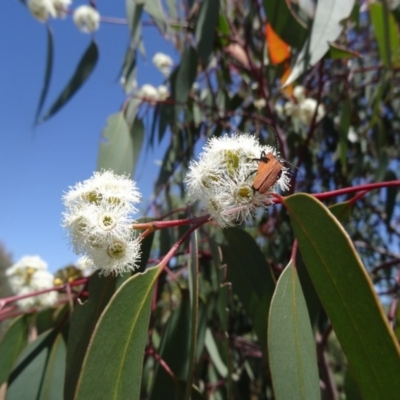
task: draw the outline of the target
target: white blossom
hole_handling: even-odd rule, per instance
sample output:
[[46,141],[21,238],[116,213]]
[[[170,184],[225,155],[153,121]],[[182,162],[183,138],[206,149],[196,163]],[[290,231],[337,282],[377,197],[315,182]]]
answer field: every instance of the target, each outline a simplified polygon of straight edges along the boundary
[[262,110],[261,109],[265,108],[266,104],[266,100],[264,98],[261,98],[254,100],[253,105],[254,103],[254,107],[258,110]]
[[279,155],[275,149],[269,146],[261,146],[255,138],[248,134],[236,135],[213,138],[208,141],[199,157],[199,161],[192,161],[186,179],[189,191],[189,197],[193,200],[201,200],[205,209],[216,223],[221,227],[231,226],[242,221],[251,222],[258,208],[272,203],[271,194],[275,192],[275,187],[279,186],[282,190],[289,189],[289,178],[287,174],[287,168],[282,165],[282,173],[275,183],[263,194],[253,189],[254,175],[258,166],[257,162],[262,152],[271,153],[279,160]]
[[283,107],[283,114],[289,117],[291,117],[294,124],[298,121],[302,124],[306,126],[310,125],[316,112],[316,122],[319,122],[325,115],[325,109],[323,104],[319,104],[315,99],[306,97],[305,92],[305,88],[302,86],[296,86],[293,91],[293,100],[286,102]]
[[91,259],[86,256],[82,256],[76,261],[75,265],[78,270],[81,271],[83,277],[89,277],[92,273],[93,263]]
[[159,94],[158,90],[154,86],[149,84],[144,84],[141,88],[139,92],[139,96],[143,98],[143,101],[146,101],[152,104],[157,101],[159,100]]
[[158,99],[162,101],[166,100],[169,96],[170,93],[169,92],[168,87],[164,85],[159,85],[157,89],[158,93]]
[[27,4],[28,7],[30,11],[35,18],[41,22],[45,22],[51,17],[55,18],[57,14],[54,4],[52,0],[29,0]]
[[[136,221],[131,216],[138,211],[135,205],[140,201],[141,196],[132,180],[124,176],[119,176],[110,171],[95,172],[93,177],[72,187],[63,197],[66,209],[63,215],[63,225],[68,231],[71,243],[75,252],[86,257],[86,263],[94,268],[99,268],[104,275],[113,271],[118,274],[130,269],[134,271],[136,261],[139,257],[140,242],[135,239],[132,230],[132,223]],[[119,254],[126,255],[118,257],[112,252],[120,242]]]
[[98,11],[92,7],[87,5],[82,5],[77,8],[74,12],[73,17],[74,22],[80,31],[87,33],[91,33],[99,29],[100,21],[100,15]]
[[66,15],[66,9],[67,11],[72,2],[72,0],[52,0],[56,13],[56,17],[60,18],[64,18]]
[[[5,274],[9,282],[11,288],[14,295],[24,295],[51,288],[54,286],[54,275],[47,270],[47,264],[38,256],[25,256],[16,263],[7,269]],[[58,297],[57,291],[51,291],[49,292],[32,296],[19,300],[15,303],[24,311],[28,311],[32,308],[42,309],[54,306]]]
[[154,65],[161,71],[164,76],[168,76],[170,74],[172,66],[173,66],[173,61],[171,57],[163,53],[159,52],[154,55],[152,60]]

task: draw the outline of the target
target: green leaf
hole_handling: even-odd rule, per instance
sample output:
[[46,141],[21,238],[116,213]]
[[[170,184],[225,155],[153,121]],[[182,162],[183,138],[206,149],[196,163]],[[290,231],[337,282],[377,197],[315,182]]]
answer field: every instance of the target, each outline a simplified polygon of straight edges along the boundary
[[348,132],[350,127],[351,109],[351,104],[350,99],[346,98],[342,101],[340,121],[339,138],[339,148],[340,158],[341,164],[342,174],[346,175],[347,171],[348,148],[347,143]]
[[269,22],[278,36],[291,46],[297,49],[301,48],[305,41],[307,33],[306,27],[304,25],[291,10],[286,1],[277,1],[263,0],[263,6]]
[[49,24],[46,25],[47,33],[47,56],[45,73],[43,85],[36,112],[34,125],[38,124],[39,117],[42,111],[44,103],[46,99],[51,80],[53,64],[54,53],[54,49],[53,34]]
[[206,333],[205,342],[208,353],[211,359],[213,364],[222,378],[226,378],[228,374],[228,369],[222,359],[215,340],[213,335],[209,327],[206,331]]
[[62,334],[58,334],[55,338],[47,362],[46,369],[42,386],[41,395],[40,399],[57,400],[63,400],[63,393],[62,389],[64,385],[66,360],[66,338]]
[[329,209],[332,214],[341,222],[345,222],[349,221],[351,214],[353,203],[349,201],[345,201],[345,202],[336,203],[336,204],[329,206]]
[[133,137],[130,132],[122,112],[111,115],[107,120],[107,127],[103,130],[98,157],[97,170],[99,171],[103,169],[107,170],[111,169],[118,174],[127,174],[131,177],[135,165]]
[[199,311],[199,270],[198,260],[199,256],[198,254],[197,231],[194,231],[191,236],[190,256],[190,264],[188,270],[188,279],[190,299],[190,304],[191,308],[190,313],[190,337],[189,353],[187,354],[188,362],[188,372],[186,378],[187,385],[186,383],[185,399],[190,399],[195,367],[197,342]]
[[70,80],[57,99],[50,108],[45,115],[41,118],[39,122],[42,123],[46,121],[63,107],[73,96],[78,90],[86,81],[89,77],[93,71],[96,64],[98,60],[99,55],[98,50],[96,43],[92,41],[89,46],[86,50],[81,59],[73,75]]
[[65,399],[73,399],[81,368],[91,337],[100,316],[115,291],[120,279],[112,276],[104,277],[95,272],[89,279],[89,299],[83,304],[76,304],[70,320],[70,327],[68,335],[68,342],[66,368],[66,377],[64,389],[64,395]]
[[204,0],[201,5],[198,18],[196,23],[195,34],[199,58],[204,66],[208,65],[210,57],[214,48],[214,41],[219,15],[219,10],[220,2],[213,0]]
[[399,48],[400,44],[399,33],[394,16],[392,14],[383,4],[375,3],[371,3],[369,6],[371,20],[378,46],[380,58],[385,67],[389,68],[398,66],[399,60]]
[[189,47],[183,52],[180,65],[175,69],[171,75],[170,79],[171,83],[171,95],[174,100],[180,105],[184,104],[188,98],[193,84],[196,78],[197,74],[198,59],[196,51],[193,47]]
[[137,164],[139,160],[140,154],[143,147],[145,132],[144,124],[143,123],[142,119],[136,118],[130,128],[130,133],[132,142],[133,152],[132,156],[133,160],[133,171],[135,171]]
[[149,396],[149,400],[158,400],[164,398],[170,400],[177,400],[183,398],[184,386],[180,381],[184,381],[187,377],[189,366],[189,362],[188,357],[190,349],[190,314],[191,310],[190,301],[190,295],[188,289],[181,289],[181,300],[178,306],[172,313],[167,323],[167,325],[163,334],[159,352],[160,357],[168,366],[173,373],[173,378],[168,374],[162,366],[158,363],[155,369],[151,392]]
[[318,0],[310,37],[303,47],[297,58],[290,75],[286,81],[285,85],[291,84],[304,72],[311,66],[314,66],[326,53],[329,49],[329,43],[335,41],[339,36],[342,30],[341,21],[349,16],[354,6],[354,0]]
[[285,199],[284,204],[290,215],[292,224],[302,256],[322,304],[332,324],[339,341],[347,357],[352,374],[364,399],[393,398],[393,393],[400,393],[400,382],[397,378],[400,370],[400,349],[366,272],[348,236],[334,216],[318,200],[307,194],[296,194]]
[[75,395],[75,400],[100,399],[108,400],[115,399],[139,399],[141,386],[144,350],[148,337],[148,325],[154,286],[160,271],[160,266],[147,269],[145,273],[135,275],[123,283],[104,310],[97,324],[90,342],[83,364]]
[[[313,332],[311,326],[306,303],[296,269],[290,262],[279,278],[271,304],[268,327],[268,347],[269,363],[275,397],[277,400],[296,399],[302,399],[307,400],[320,399],[319,379],[316,350]],[[291,379],[288,385],[288,375]]]
[[238,228],[230,228],[223,231],[228,244],[227,246],[221,246],[223,257],[223,262],[227,264],[227,278],[232,284],[232,290],[236,293],[246,309],[254,324],[254,329],[258,337],[261,349],[266,356],[267,348],[267,319],[270,303],[274,290],[275,286],[273,278],[264,256],[254,239],[246,232]]
[[5,382],[6,382],[14,364],[22,350],[24,349],[27,343],[28,335],[28,325],[26,316],[24,315],[18,317],[13,320],[5,333],[0,345],[0,387]]
[[10,377],[7,393],[7,400],[62,400],[62,389],[64,382],[65,358],[65,340],[63,335],[56,329],[44,333],[40,336],[23,350]]
[[332,59],[342,59],[357,58],[361,58],[362,56],[361,54],[352,50],[345,48],[334,43],[329,43],[329,48],[328,57]]
[[144,8],[145,10],[152,18],[160,32],[163,36],[166,32],[167,34],[168,26],[164,13],[162,6],[162,3],[158,0],[146,0],[144,3]]

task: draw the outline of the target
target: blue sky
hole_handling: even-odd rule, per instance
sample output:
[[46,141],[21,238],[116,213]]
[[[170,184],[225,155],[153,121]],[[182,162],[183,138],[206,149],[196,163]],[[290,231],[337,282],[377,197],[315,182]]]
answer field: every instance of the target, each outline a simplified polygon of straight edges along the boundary
[[[118,76],[128,39],[128,27],[123,25],[102,24],[95,37],[100,49],[100,57],[97,67],[87,83],[61,111],[44,124],[33,130],[32,125],[43,81],[46,53],[46,30],[44,25],[34,19],[26,8],[17,0],[6,0],[0,18],[0,51],[2,62],[0,78],[1,134],[0,172],[2,188],[0,198],[0,240],[16,261],[24,255],[39,255],[47,262],[53,272],[78,258],[69,248],[65,233],[60,224],[63,208],[61,197],[68,187],[91,176],[96,167],[99,140],[108,116],[119,111],[125,96],[118,82]],[[55,55],[53,76],[45,110],[52,103],[68,80],[81,56],[90,42],[90,36],[80,33],[68,16],[66,20],[51,20],[55,43]],[[176,59],[172,46],[166,43],[154,27],[144,27],[144,37],[147,59],[139,62],[138,83],[162,84],[163,76],[152,64],[151,59],[154,53],[161,50]],[[135,179],[145,198],[149,198],[158,170],[155,160],[161,155],[156,152],[147,155],[137,168]],[[97,4],[100,14],[110,17],[125,18],[125,1],[99,0]],[[72,8],[87,3],[74,0]],[[145,118],[145,123],[150,124],[150,118]]]

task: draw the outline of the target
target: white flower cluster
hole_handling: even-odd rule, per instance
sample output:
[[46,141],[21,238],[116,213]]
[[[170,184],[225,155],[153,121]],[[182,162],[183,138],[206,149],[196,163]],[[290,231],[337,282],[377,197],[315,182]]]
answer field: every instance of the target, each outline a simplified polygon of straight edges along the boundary
[[287,101],[283,107],[279,106],[279,104],[276,108],[278,114],[289,116],[293,119],[298,120],[303,124],[307,126],[310,125],[315,113],[317,113],[316,117],[316,121],[319,122],[325,115],[325,110],[323,104],[318,104],[316,100],[305,96],[305,88],[302,86],[296,86],[293,91],[293,101]]
[[191,162],[186,180],[189,191],[189,197],[193,200],[201,200],[206,210],[214,221],[222,228],[234,225],[243,221],[251,222],[255,215],[257,208],[266,206],[272,203],[271,195],[278,185],[283,191],[289,188],[289,179],[286,168],[282,165],[282,173],[275,183],[263,194],[252,188],[258,166],[257,162],[262,152],[271,153],[279,160],[279,156],[276,150],[269,146],[261,146],[255,138],[249,134],[235,135],[210,139],[206,144],[197,162]]
[[72,245],[75,253],[85,256],[85,262],[93,268],[99,268],[101,274],[107,275],[111,272],[118,274],[131,270],[135,270],[136,264],[140,257],[140,244],[139,239],[134,237],[131,226],[134,221],[130,216],[138,211],[134,204],[140,202],[141,196],[133,181],[125,176],[119,176],[110,171],[97,172],[89,179],[72,187],[63,197],[66,208],[63,218],[63,226],[68,229]]
[[157,88],[149,84],[145,84],[140,88],[138,96],[142,97],[143,101],[149,102],[150,104],[154,104],[158,101],[162,101],[166,100],[169,96],[169,92],[168,88],[164,85],[161,85]]
[[99,29],[100,21],[100,15],[98,11],[94,8],[90,6],[86,5],[82,5],[77,8],[74,12],[73,17],[74,22],[80,31],[86,33],[91,33]]
[[[28,0],[27,6],[34,17],[41,22],[46,22],[50,17],[55,18],[64,18],[68,9],[72,2],[72,0]],[[77,7],[73,14],[73,19],[78,29],[85,33],[91,33],[99,29],[100,22],[100,13],[94,8],[87,5]]]
[[[47,263],[42,260],[39,256],[24,256],[16,263],[7,269],[5,274],[7,278],[12,291],[14,295],[25,295],[33,293],[37,291],[53,288],[54,286],[54,277],[52,273],[47,270]],[[21,310],[28,311],[33,308],[40,309],[44,309],[54,306],[57,301],[58,295],[57,291],[52,291],[42,294],[33,296],[18,300],[16,303]]]
[[170,73],[173,65],[173,61],[171,57],[163,53],[159,52],[154,55],[152,60],[154,65],[159,69],[164,76],[168,76]]
[[55,18],[64,18],[66,14],[66,11],[71,4],[72,0],[28,0],[27,5],[33,16],[37,19],[42,22],[46,22],[50,17]]

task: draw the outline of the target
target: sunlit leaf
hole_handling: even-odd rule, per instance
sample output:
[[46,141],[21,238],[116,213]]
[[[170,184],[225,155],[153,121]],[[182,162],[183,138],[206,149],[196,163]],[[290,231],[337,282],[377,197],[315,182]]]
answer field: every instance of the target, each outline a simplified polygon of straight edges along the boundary
[[134,158],[134,137],[130,132],[122,112],[109,116],[107,123],[107,127],[103,130],[98,157],[97,170],[99,171],[103,169],[108,170],[112,170],[117,174],[121,174],[132,175],[133,169],[137,161]]
[[332,324],[338,339],[347,357],[351,371],[364,399],[391,398],[392,394],[400,392],[400,381],[396,378],[400,369],[400,349],[366,272],[348,236],[334,216],[317,200],[310,195],[296,194],[285,199],[284,204],[289,213],[302,256],[324,309]]
[[[296,269],[290,262],[279,278],[271,304],[268,327],[268,353],[275,398],[279,400],[293,399],[316,400],[320,399],[319,379],[314,337],[306,304]],[[290,375],[290,384],[287,382]]]
[[86,400],[91,398],[102,399],[138,399],[140,394],[144,351],[148,336],[148,327],[153,290],[160,268],[157,266],[149,269],[144,273],[135,275],[122,284],[104,310],[94,330],[83,364],[75,395],[76,400]]
[[340,22],[349,16],[354,5],[354,0],[318,0],[310,37],[305,44],[297,57],[296,62],[288,79],[285,83],[285,86],[293,82],[304,72],[311,66],[314,66],[326,53],[329,49],[329,43],[333,42],[338,38],[343,28]]
[[398,66],[399,60],[399,49],[400,45],[399,32],[394,16],[389,12],[388,8],[379,3],[376,2],[369,4],[371,20],[378,46],[380,58],[385,66],[389,68],[393,66]]

